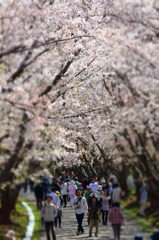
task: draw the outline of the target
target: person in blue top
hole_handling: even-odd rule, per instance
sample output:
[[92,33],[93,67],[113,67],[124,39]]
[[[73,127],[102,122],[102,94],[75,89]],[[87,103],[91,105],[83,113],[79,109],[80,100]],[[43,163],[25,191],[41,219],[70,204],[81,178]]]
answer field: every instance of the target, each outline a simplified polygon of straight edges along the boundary
[[147,199],[148,194],[147,189],[147,187],[145,183],[144,182],[141,184],[140,191],[140,205],[141,205],[139,214],[141,215],[139,216],[144,216],[145,214],[145,210]]

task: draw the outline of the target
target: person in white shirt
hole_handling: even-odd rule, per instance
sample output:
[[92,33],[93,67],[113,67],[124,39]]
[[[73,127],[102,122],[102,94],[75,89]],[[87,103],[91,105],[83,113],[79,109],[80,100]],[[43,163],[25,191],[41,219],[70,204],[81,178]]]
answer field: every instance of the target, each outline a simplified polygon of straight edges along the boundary
[[57,209],[55,205],[50,201],[52,201],[52,197],[51,196],[47,196],[46,201],[46,202],[43,207],[42,210],[42,217],[44,218],[45,228],[47,239],[48,240],[50,240],[51,239],[50,232],[51,230],[52,239],[54,240],[56,240],[56,235],[55,230],[54,219],[57,215]]
[[60,206],[60,201],[59,197],[55,192],[55,188],[53,187],[50,189],[51,191],[52,192],[48,194],[49,197],[50,195],[52,199],[52,203],[57,207],[58,210]]
[[90,185],[91,188],[94,193],[98,192],[97,191],[98,186],[98,182],[97,181],[96,183],[94,178],[92,178]]
[[107,189],[104,189],[103,191],[103,195],[101,197],[102,216],[103,225],[107,225],[108,218],[109,208],[109,202],[110,198],[109,193]]
[[88,214],[88,207],[87,202],[85,198],[85,197],[82,196],[82,191],[81,189],[77,189],[76,192],[77,197],[74,198],[74,200],[73,204],[75,207],[75,212],[78,225],[77,234],[78,235],[84,233],[84,230],[82,224],[85,212]]
[[120,188],[118,183],[115,183],[113,187],[112,196],[112,204],[114,204],[119,207],[120,207],[121,197],[121,192],[122,194],[121,188]]
[[61,188],[61,196],[64,202],[64,208],[66,208],[67,204],[68,189],[67,183],[63,180],[65,179],[62,179]]
[[98,185],[96,194],[98,201],[99,201],[102,196],[103,192],[102,189],[102,185]]
[[69,186],[68,187],[68,191],[70,199],[70,206],[72,207],[73,206],[73,202],[76,195],[76,190],[77,188],[74,181],[72,180],[71,179]]

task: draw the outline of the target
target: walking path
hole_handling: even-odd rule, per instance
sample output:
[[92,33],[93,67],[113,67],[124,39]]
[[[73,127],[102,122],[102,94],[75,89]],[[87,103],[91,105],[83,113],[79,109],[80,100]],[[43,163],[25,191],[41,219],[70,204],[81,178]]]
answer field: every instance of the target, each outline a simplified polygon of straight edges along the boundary
[[[84,234],[77,236],[76,233],[77,228],[77,224],[74,212],[74,208],[69,206],[63,209],[62,224],[61,228],[56,227],[56,232],[57,240],[71,240],[80,239],[78,240],[86,239],[93,240],[97,239],[102,240],[102,239],[109,240],[113,240],[113,234],[112,229],[110,223],[108,223],[108,226],[103,226],[101,221],[99,227],[99,232],[98,237],[94,236],[95,229],[93,229],[92,237],[89,237],[89,227],[87,223],[87,217],[85,216],[83,223],[84,230]],[[121,236],[121,240],[133,240],[136,233],[140,233],[143,235],[143,239],[145,240],[149,240],[150,233],[148,233],[140,226],[131,219],[127,217],[125,217],[125,226],[122,226]],[[44,228],[40,228],[40,239],[38,240],[46,240],[46,237]],[[29,193],[26,197],[26,199],[35,203],[35,200],[34,195]]]

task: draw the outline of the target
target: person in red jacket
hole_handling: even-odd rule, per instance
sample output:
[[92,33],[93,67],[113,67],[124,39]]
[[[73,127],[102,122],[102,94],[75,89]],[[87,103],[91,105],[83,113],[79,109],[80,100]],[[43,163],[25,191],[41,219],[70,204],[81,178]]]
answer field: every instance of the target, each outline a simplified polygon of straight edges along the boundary
[[112,225],[114,236],[114,240],[120,240],[120,237],[121,225],[124,224],[124,217],[120,208],[114,204],[113,207],[114,208],[111,208],[109,215],[109,219]]

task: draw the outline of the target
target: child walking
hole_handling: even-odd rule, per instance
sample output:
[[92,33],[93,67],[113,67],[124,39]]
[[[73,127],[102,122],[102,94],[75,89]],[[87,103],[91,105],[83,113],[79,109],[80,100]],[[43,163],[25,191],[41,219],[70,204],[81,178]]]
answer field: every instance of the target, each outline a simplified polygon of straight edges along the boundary
[[114,236],[114,240],[120,240],[121,225],[124,224],[124,217],[122,213],[120,208],[116,205],[114,204],[110,211],[109,215],[109,219],[112,225]]
[[89,200],[89,204],[88,208],[89,206],[90,222],[89,237],[91,237],[93,228],[94,226],[96,227],[95,234],[96,238],[98,234],[98,229],[100,218],[100,204],[98,200],[95,195],[92,195]]

